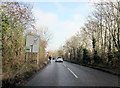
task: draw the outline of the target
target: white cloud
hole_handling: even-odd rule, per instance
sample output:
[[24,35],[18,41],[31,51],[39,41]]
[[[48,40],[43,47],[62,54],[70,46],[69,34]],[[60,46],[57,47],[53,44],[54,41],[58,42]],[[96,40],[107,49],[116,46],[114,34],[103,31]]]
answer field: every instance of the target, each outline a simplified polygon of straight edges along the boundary
[[45,13],[41,11],[33,10],[33,13],[35,17],[38,22],[38,25],[40,22],[41,25],[45,25],[49,26],[53,25],[57,22],[57,18],[56,14],[50,13]]
[[81,18],[80,14],[76,14],[72,17],[76,20],[80,20]]
[[51,31],[52,34],[53,32],[53,37],[49,46],[48,49],[58,49],[61,44],[64,44],[65,40],[70,38],[72,36],[78,31],[80,27],[79,28],[79,23],[78,23],[81,17],[80,14],[74,14],[71,18],[70,20],[65,21],[61,21],[57,14],[53,13],[48,13],[38,10],[40,11],[34,10],[33,9],[33,14],[36,18],[37,19],[36,26],[38,29],[39,31],[42,25],[42,27],[48,27],[49,31]]
[[59,21],[57,14],[53,13],[46,13],[42,11],[33,10],[33,13],[37,21],[36,23],[38,23],[35,25],[40,26],[46,26],[52,28],[59,28],[60,29],[61,28],[67,30],[74,30],[78,27],[76,23],[77,23],[77,20],[78,22],[81,18],[80,14],[74,14],[74,15],[71,19],[73,20],[71,21]]

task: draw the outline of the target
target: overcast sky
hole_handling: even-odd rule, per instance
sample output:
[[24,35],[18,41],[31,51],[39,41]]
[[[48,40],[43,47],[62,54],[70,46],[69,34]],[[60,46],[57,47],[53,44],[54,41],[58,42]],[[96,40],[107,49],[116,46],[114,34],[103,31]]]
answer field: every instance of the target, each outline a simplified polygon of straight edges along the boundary
[[33,6],[33,13],[36,18],[37,19],[36,24],[38,28],[38,31],[40,28],[38,27],[44,26],[48,27],[48,29],[52,34],[52,39],[51,39],[47,48],[47,50],[55,50],[57,49],[64,44],[66,40],[76,33],[76,32],[80,30],[80,26],[81,28],[83,25],[87,20],[88,15],[91,14],[92,10],[92,5],[91,7],[90,3],[86,2],[28,2],[31,3]]

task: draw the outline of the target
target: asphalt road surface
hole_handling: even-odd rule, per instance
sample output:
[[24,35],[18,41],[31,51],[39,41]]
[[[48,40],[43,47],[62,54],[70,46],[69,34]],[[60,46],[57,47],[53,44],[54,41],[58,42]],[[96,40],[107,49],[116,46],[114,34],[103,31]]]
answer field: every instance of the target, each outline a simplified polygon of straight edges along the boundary
[[52,62],[45,67],[45,68],[35,75],[32,79],[27,82],[25,86],[118,86],[119,82],[118,84],[119,79],[118,81],[118,76],[117,76],[104,72],[94,69],[82,66],[75,64],[74,64],[67,62],[60,63],[52,61]]

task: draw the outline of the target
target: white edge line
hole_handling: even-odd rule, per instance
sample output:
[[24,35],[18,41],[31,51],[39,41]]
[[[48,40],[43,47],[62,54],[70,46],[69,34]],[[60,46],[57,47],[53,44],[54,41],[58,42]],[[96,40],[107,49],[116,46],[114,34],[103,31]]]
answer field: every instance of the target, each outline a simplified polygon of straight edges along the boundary
[[68,68],[67,68],[77,79],[78,77],[73,71]]

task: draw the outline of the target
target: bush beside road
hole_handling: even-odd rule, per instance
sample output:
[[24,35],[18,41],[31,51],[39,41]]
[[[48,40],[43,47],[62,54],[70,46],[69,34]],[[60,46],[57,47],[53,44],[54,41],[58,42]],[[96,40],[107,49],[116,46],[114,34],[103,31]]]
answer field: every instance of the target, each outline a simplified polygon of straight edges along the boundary
[[27,65],[29,64],[24,64],[20,71],[19,70],[18,74],[15,74],[17,75],[13,78],[12,78],[5,80],[2,81],[2,87],[7,87],[12,88],[10,87],[22,85],[25,83],[33,76],[39,71],[45,67],[49,62],[48,60],[44,60],[38,65],[38,66],[34,64],[36,63],[34,63]]
[[[2,2],[0,6],[1,19],[1,23],[2,30],[0,30],[0,56],[2,56],[2,86],[8,88],[13,85],[13,86],[18,85],[25,82],[25,80],[26,80],[42,68],[48,63],[48,60],[43,58],[46,58],[46,49],[49,37],[50,37],[47,29],[45,28],[42,29],[44,30],[39,31],[39,35],[38,33],[33,33],[33,31],[35,31],[37,29],[34,24],[35,24],[35,18],[32,11],[32,6],[26,3],[22,2]],[[26,52],[26,36],[28,36],[29,35],[33,36],[40,35],[41,37],[39,42],[37,45],[40,47],[36,47],[40,50],[36,52],[34,52],[32,50],[33,50],[31,46],[31,48],[31,52]],[[42,35],[44,33],[47,35]]]

